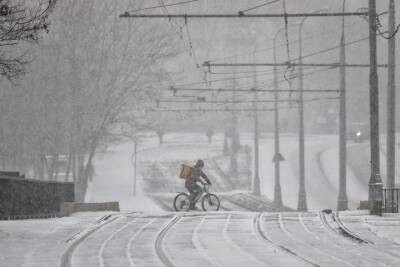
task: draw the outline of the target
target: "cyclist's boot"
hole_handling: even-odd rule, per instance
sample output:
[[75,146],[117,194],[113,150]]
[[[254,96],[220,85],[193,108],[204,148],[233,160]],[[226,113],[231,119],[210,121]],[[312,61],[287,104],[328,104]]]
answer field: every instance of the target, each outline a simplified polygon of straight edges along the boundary
[[194,210],[195,208],[195,206],[193,202],[191,202],[189,206],[189,210]]

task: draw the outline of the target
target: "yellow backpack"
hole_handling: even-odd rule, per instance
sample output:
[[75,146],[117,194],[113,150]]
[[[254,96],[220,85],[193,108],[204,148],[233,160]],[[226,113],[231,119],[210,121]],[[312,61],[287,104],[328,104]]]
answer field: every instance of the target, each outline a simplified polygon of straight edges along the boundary
[[187,164],[183,164],[181,165],[181,169],[180,173],[179,178],[184,179],[188,179],[190,173],[193,168],[193,167]]

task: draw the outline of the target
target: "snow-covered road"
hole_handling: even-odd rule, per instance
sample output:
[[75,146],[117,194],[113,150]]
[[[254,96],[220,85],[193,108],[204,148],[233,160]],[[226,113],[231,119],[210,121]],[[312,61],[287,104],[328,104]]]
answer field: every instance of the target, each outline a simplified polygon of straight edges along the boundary
[[[125,214],[117,214],[93,231],[81,236],[66,254],[62,267],[119,266],[244,266],[248,265],[255,266],[400,266],[400,245],[393,240],[380,236],[361,223],[353,224],[357,220],[366,220],[362,217],[329,215],[320,213],[259,213],[237,212],[219,212],[217,213],[168,213],[161,215]],[[349,223],[351,230],[346,227]]]

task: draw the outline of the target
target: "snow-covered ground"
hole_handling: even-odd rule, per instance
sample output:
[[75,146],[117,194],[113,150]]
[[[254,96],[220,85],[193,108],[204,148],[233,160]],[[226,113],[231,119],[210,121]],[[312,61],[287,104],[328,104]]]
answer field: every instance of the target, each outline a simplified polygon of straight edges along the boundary
[[213,212],[201,213],[160,213],[156,215],[137,213],[116,213],[99,220],[101,214],[78,214],[71,218],[52,220],[9,222],[0,222],[2,238],[0,240],[2,266],[59,266],[63,267],[120,266],[171,266],[194,267],[207,265],[216,266],[239,267],[247,265],[260,266],[394,266],[400,266],[400,234],[398,230],[400,223],[400,215],[380,217],[370,216],[363,212],[344,212],[339,214],[307,213],[288,212],[284,213]]
[[[123,211],[151,211],[161,209],[149,200],[143,190],[144,185],[141,170],[141,164],[145,162],[177,162],[175,177],[167,177],[171,183],[177,184],[183,182],[177,177],[180,167],[179,162],[193,162],[199,158],[215,157],[221,154],[223,138],[221,134],[216,134],[212,144],[208,144],[205,134],[197,133],[166,134],[164,146],[159,147],[155,136],[143,140],[138,149],[137,196],[133,197],[133,167],[132,162],[133,144],[129,142],[112,146],[108,152],[97,157],[95,162],[96,176],[90,185],[87,198],[87,202],[119,201]],[[338,140],[337,136],[324,135],[319,136],[307,136],[305,149],[307,202],[309,210],[335,209],[337,205],[338,189],[338,154],[337,150]],[[367,200],[369,172],[368,158],[365,152],[368,148],[368,143],[348,145],[348,189],[349,207],[354,210],[358,207],[360,200]],[[282,195],[284,204],[292,208],[297,209],[299,175],[298,174],[298,139],[296,135],[283,135],[281,139],[281,154],[287,159],[281,163],[281,181]],[[265,134],[260,141],[260,172],[262,192],[269,198],[273,199],[275,175],[272,160],[274,153],[274,142],[272,134]],[[245,133],[241,135],[241,143],[253,147],[253,133]]]
[[78,233],[84,229],[88,229],[94,225],[96,225],[96,221],[109,213],[77,213],[70,217],[46,219],[18,220],[14,221],[0,221],[0,266],[9,267],[15,267],[19,266],[28,267],[52,267],[60,265],[60,261],[67,248],[73,243],[72,238]]
[[[309,209],[315,211],[306,213],[288,212],[273,212],[265,213],[241,211],[231,211],[188,213],[166,213],[144,193],[140,166],[143,162],[160,161],[192,162],[199,158],[212,157],[221,153],[223,136],[217,135],[212,145],[208,144],[205,136],[198,134],[173,134],[166,136],[164,146],[159,147],[155,138],[146,139],[139,145],[138,164],[138,181],[137,196],[133,197],[133,168],[132,161],[133,143],[126,143],[113,146],[105,153],[98,156],[95,163],[96,175],[90,185],[87,202],[120,201],[122,213],[80,213],[67,218],[42,220],[0,221],[0,266],[59,266],[63,267],[96,266],[202,266],[206,265],[219,266],[311,266],[400,266],[400,215],[370,216],[364,211],[351,211],[328,215],[317,211],[324,208],[335,208],[337,199],[337,136],[309,136],[306,140],[306,181]],[[281,149],[286,161],[282,162],[281,182],[284,202],[293,208],[297,207],[298,179],[298,153],[297,136],[285,135],[281,140]],[[366,144],[349,144],[348,187],[350,207],[355,208],[360,200],[365,199],[368,180],[365,160],[368,147]],[[262,191],[268,198],[273,199],[274,171],[272,162],[273,150],[273,138],[267,134],[261,141],[261,171]],[[243,134],[242,144],[252,145],[252,134]],[[170,177],[178,182],[183,182],[176,177]],[[220,198],[227,196],[227,191]]]

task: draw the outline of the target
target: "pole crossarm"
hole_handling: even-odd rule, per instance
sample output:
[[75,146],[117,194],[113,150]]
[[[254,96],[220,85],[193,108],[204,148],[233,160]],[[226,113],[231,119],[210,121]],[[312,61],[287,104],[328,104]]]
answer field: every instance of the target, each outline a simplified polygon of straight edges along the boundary
[[[334,68],[341,67],[364,68],[369,68],[371,64],[351,64],[329,63],[300,63],[302,64],[289,62],[277,63],[223,63],[211,63],[207,61],[203,63],[203,66],[208,68],[213,67],[255,67],[259,66],[270,67],[279,66],[296,67],[300,66],[307,67],[330,67]],[[383,68],[388,68],[388,64],[379,64],[378,67]]]
[[[159,112],[257,112],[267,111],[271,112],[276,110],[273,108],[261,108],[257,109],[251,108],[246,108],[240,109],[236,108],[216,109],[167,109],[154,109],[153,107],[152,111]],[[283,108],[280,108],[280,110],[287,109],[297,109],[297,106],[293,107]]]
[[202,19],[203,18],[260,18],[285,18],[308,17],[337,17],[348,16],[346,17],[353,16],[368,16],[370,12],[348,12],[344,13],[336,12],[311,13],[290,13],[282,14],[284,13],[270,14],[248,14],[240,13],[234,14],[236,13],[228,14],[133,14],[126,12],[120,15],[121,18],[166,18],[170,19],[175,18],[182,18],[186,20],[190,18],[194,19],[198,18]]
[[[190,100],[160,100],[156,102],[159,103],[181,103],[200,104],[233,104],[238,103],[236,104],[245,103],[273,103],[276,101],[274,100],[206,100],[202,101]],[[295,102],[298,100],[290,99],[282,99],[278,101],[284,103],[287,102]]]
[[[277,91],[273,89],[262,89],[256,88],[244,89],[236,88],[238,89],[220,88],[179,88],[171,87],[170,90],[174,92],[175,95],[178,91],[204,92],[250,92],[248,93],[261,92],[274,93]],[[339,93],[339,89],[311,89],[307,90],[307,89],[302,90],[294,89],[281,89],[277,92],[280,93],[293,93],[303,91],[301,92],[310,93]]]
[[[243,103],[276,103],[274,102],[283,103],[295,103],[300,101],[297,99],[289,99],[269,100],[271,99],[265,100],[206,100],[202,101],[190,100],[180,100],[166,99],[164,100],[157,100],[156,102],[157,104],[166,103],[172,103],[177,104],[181,103],[198,104],[231,104],[235,103],[239,104]],[[340,98],[338,97],[326,97],[322,98],[317,98],[307,99],[303,101],[305,102],[310,102],[322,100],[337,100]]]

